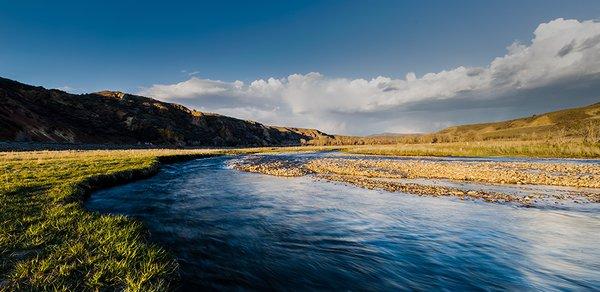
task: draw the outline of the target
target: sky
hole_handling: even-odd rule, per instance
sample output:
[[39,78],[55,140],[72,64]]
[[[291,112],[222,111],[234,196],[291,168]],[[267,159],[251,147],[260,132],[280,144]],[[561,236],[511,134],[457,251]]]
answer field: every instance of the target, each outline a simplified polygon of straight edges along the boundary
[[502,120],[600,101],[600,1],[322,1],[40,1],[0,1],[0,76],[35,85],[81,93],[110,89],[148,96],[198,109],[274,125],[317,128],[330,133],[361,135],[380,133],[408,133],[432,131],[456,124]]

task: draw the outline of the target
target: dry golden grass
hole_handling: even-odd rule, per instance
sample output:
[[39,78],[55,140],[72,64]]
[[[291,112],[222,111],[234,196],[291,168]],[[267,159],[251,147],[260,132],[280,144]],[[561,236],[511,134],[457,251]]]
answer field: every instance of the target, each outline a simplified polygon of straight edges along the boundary
[[600,143],[588,143],[577,141],[551,142],[543,141],[484,141],[482,142],[466,142],[444,143],[378,145],[353,146],[341,148],[341,151],[357,154],[383,155],[402,156],[446,156],[469,157],[488,157],[492,156],[517,157],[544,157],[567,158],[600,158]]

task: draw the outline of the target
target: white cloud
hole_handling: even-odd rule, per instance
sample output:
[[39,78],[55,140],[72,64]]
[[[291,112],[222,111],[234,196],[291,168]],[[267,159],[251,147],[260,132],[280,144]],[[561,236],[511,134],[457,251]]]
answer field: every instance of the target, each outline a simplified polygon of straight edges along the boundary
[[[425,108],[436,103],[470,100],[476,102],[506,99],[511,100],[525,92],[533,96],[532,90],[555,86],[564,82],[576,82],[580,80],[597,81],[600,71],[600,23],[593,21],[584,21],[558,19],[538,25],[530,44],[514,43],[509,46],[505,56],[495,58],[487,67],[460,67],[435,73],[429,73],[419,77],[410,71],[403,80],[382,76],[368,80],[362,79],[330,78],[319,73],[293,74],[283,78],[260,79],[246,84],[240,81],[226,82],[192,77],[188,80],[176,84],[154,85],[141,91],[140,94],[208,110],[273,124],[309,127],[315,127],[335,133],[363,133],[387,131],[391,128],[419,130],[430,130],[436,126],[453,122],[434,119],[429,125],[418,124],[415,120],[398,119],[397,115],[405,113],[416,107]],[[406,124],[394,127],[388,125],[386,129],[373,127],[401,121]],[[430,110],[432,119],[444,109]],[[523,95],[520,100],[529,98]]]
[[70,93],[77,93],[78,91],[78,90],[70,86],[66,85],[64,86],[63,86],[55,88],[56,89]]

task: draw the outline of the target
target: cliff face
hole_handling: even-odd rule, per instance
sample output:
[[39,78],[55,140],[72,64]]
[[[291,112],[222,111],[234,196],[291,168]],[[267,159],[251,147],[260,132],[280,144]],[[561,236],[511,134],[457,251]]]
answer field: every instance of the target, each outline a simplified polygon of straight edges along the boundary
[[242,120],[217,114],[198,112],[177,104],[166,103],[145,97],[110,91],[78,95],[71,94],[58,90],[50,90],[40,87],[31,86],[0,77],[0,140],[15,141],[127,144],[145,144],[179,146],[264,146],[297,145],[319,138],[330,136],[314,129],[303,129],[266,126],[256,122]]

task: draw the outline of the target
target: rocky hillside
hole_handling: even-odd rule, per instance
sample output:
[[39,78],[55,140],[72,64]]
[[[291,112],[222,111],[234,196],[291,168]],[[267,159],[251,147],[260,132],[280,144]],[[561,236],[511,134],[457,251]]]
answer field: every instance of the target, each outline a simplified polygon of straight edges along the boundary
[[78,95],[70,94],[63,91],[28,85],[0,77],[0,141],[18,141],[111,144],[134,144],[180,146],[256,146],[299,145],[317,138],[332,137],[317,130],[266,126],[256,122],[243,120],[211,113],[198,112],[177,104],[167,103],[145,97],[110,91]]

